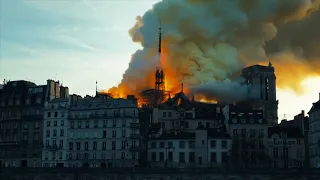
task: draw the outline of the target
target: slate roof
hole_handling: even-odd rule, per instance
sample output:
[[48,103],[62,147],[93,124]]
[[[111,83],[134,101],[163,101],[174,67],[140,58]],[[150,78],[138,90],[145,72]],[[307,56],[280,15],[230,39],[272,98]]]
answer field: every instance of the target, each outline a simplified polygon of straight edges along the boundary
[[229,118],[229,124],[266,124],[268,123],[266,119],[263,116],[263,110],[252,110],[249,108],[243,107],[241,106],[229,105],[229,113],[230,111]]
[[270,139],[273,134],[278,134],[280,137],[281,133],[285,133],[287,134],[287,138],[303,138],[303,135],[300,129],[301,128],[295,127],[269,127],[268,130],[268,135]]
[[309,114],[316,110],[320,110],[320,100],[314,103],[313,104],[309,112],[307,113]]

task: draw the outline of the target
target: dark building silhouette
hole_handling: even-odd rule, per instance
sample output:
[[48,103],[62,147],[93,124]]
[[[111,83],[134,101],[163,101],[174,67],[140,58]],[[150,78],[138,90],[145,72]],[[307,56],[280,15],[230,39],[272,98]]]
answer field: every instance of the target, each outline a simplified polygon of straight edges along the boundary
[[41,159],[43,143],[42,141],[43,135],[42,127],[43,120],[44,106],[46,102],[59,97],[68,97],[68,88],[66,87],[60,86],[59,82],[56,82],[52,80],[48,80],[46,85],[37,85],[31,82],[20,80],[22,81],[9,81],[4,83],[3,87],[0,91],[0,162],[1,166],[32,167],[41,166]]

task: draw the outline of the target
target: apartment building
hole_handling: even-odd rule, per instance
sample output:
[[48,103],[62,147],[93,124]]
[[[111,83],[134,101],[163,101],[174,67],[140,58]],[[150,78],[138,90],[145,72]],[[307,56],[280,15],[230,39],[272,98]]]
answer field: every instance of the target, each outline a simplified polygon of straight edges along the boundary
[[41,160],[43,141],[42,143],[43,129],[44,103],[58,97],[65,96],[69,88],[61,86],[58,82],[51,80],[47,81],[46,85],[37,85],[34,83],[22,80],[17,81],[5,81],[1,90],[0,88],[0,165],[8,167],[41,167]]
[[225,126],[232,138],[232,153],[231,157],[233,160],[233,165],[243,167],[264,167],[269,166],[268,159],[269,159],[268,154],[267,142],[268,140],[268,121],[264,117],[262,110],[252,110],[251,108],[232,105],[228,105],[223,108],[223,112],[226,119]]
[[276,126],[278,127],[269,127],[268,134],[269,134],[268,143],[269,151],[269,155],[272,160],[272,168],[285,168],[298,167],[302,167],[305,160],[305,152],[304,137],[302,132],[300,128],[296,127],[282,127]]
[[312,107],[309,112],[309,149],[310,167],[313,168],[319,168],[320,166],[320,100],[316,101],[318,102],[313,103]]
[[42,167],[62,167],[65,165],[67,158],[67,132],[68,128],[67,123],[68,117],[69,99],[65,98],[57,98],[45,104],[44,118],[43,129],[43,141],[44,145],[42,153]]
[[107,95],[102,95],[100,94],[93,98],[77,99],[71,102],[69,110],[68,123],[68,149],[67,166],[72,167],[126,167],[138,164],[140,145],[138,110],[137,101],[134,96],[128,96],[127,99],[114,99]]
[[159,136],[150,137],[148,144],[148,159],[150,166],[155,167],[172,167],[176,168],[197,167],[213,167],[226,165],[228,161],[229,152],[231,148],[231,139],[227,132],[219,129],[206,129],[200,122],[194,132],[188,132],[182,131],[163,133]]

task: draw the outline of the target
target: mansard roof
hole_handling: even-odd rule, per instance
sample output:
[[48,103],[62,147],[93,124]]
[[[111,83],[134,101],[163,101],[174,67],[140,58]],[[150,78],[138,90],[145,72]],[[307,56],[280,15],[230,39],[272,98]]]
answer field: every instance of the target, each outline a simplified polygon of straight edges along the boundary
[[253,110],[250,108],[242,107],[233,105],[229,105],[229,124],[266,124],[268,123],[266,119],[263,116],[263,110]]
[[298,127],[282,127],[276,126],[278,127],[269,127],[268,130],[268,135],[270,139],[273,136],[271,135],[278,134],[280,137],[282,134],[286,134],[287,138],[303,138],[303,135],[300,128]]

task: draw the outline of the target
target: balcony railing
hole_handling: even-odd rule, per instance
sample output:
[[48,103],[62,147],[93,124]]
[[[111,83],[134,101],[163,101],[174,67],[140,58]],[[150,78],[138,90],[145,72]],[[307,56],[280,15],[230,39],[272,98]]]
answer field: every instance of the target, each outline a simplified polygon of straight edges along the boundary
[[130,123],[130,128],[139,128],[140,126],[140,124],[138,123]]
[[88,116],[86,115],[68,115],[68,118],[71,119],[104,119],[121,118],[138,118],[138,114],[136,113],[128,113],[122,114],[117,113],[113,114],[93,114]]
[[140,139],[141,136],[138,134],[130,134],[130,139]]
[[2,141],[1,143],[0,141],[0,145],[17,145],[18,143],[18,141]]
[[61,147],[60,147],[57,145],[53,145],[49,146],[45,146],[45,149],[51,151],[57,151],[63,148]]

